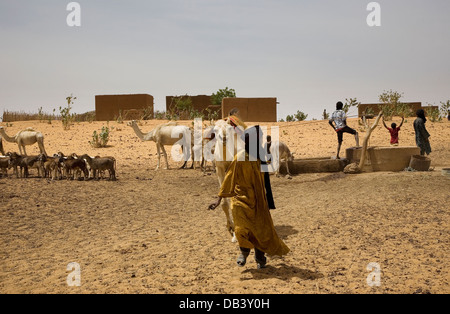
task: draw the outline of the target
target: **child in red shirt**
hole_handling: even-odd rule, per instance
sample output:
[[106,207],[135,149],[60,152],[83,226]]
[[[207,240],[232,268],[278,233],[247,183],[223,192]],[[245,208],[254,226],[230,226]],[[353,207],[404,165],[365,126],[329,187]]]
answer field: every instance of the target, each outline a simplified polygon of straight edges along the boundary
[[384,120],[384,116],[383,119],[383,124],[385,128],[389,131],[391,135],[391,139],[390,144],[393,146],[398,146],[399,144],[399,132],[404,122],[404,117],[402,117],[402,121],[399,127],[397,127],[396,123],[392,123],[390,128],[387,127]]

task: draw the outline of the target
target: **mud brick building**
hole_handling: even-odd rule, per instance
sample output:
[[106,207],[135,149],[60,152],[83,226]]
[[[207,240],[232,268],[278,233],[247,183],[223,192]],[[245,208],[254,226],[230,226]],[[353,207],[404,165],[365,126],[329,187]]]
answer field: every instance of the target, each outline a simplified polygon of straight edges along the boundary
[[206,109],[210,109],[212,111],[221,111],[221,106],[216,106],[212,105],[211,98],[211,96],[206,95],[190,96],[187,95],[183,96],[166,96],[166,112],[171,112],[176,103],[176,99],[188,97],[191,99],[193,109],[206,115],[207,113]]
[[144,115],[144,112],[150,113],[150,118],[153,118],[154,112],[154,100],[153,96],[146,94],[133,94],[131,95],[99,95],[95,96],[96,118],[97,121],[111,121],[117,119],[121,113],[123,119],[138,119]]
[[[366,111],[370,109],[372,115],[378,115],[380,111],[380,107],[381,109],[384,104],[378,103],[374,104],[360,104],[358,107],[358,115],[360,119],[365,113]],[[422,108],[422,103],[420,102],[414,102],[410,103],[405,103],[411,108],[412,116],[415,116],[416,111]]]
[[244,121],[249,122],[277,122],[277,98],[224,98],[222,102],[222,116],[223,118],[227,117],[230,111],[235,108],[239,109],[241,117]]

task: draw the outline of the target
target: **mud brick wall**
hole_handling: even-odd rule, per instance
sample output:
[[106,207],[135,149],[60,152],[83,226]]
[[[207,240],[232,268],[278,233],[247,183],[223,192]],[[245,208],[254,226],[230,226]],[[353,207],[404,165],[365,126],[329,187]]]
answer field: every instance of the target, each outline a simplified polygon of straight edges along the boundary
[[212,111],[219,110],[220,112],[220,107],[213,106],[211,100],[211,96],[205,95],[200,95],[196,96],[166,96],[166,112],[171,112],[172,106],[174,106],[176,102],[176,98],[190,97],[192,104],[194,110],[204,113],[206,116],[207,112],[206,109],[210,108]]
[[433,110],[439,110],[439,106],[426,106],[421,108],[425,111],[426,115],[427,115]]
[[240,110],[240,114],[242,119],[247,122],[277,122],[277,98],[224,98],[222,102],[222,117],[227,118],[231,109],[236,108]]
[[118,118],[121,111],[122,113],[122,117],[129,119],[131,117],[124,117],[128,113],[133,114],[131,113],[141,112],[143,113],[145,109],[150,107],[150,110],[153,116],[154,108],[154,100],[153,96],[146,94],[137,94],[133,95],[101,95],[95,96],[96,116],[96,121],[111,121]]
[[[374,115],[378,115],[380,111],[380,106],[384,105],[379,103],[377,104],[362,104],[358,106],[358,116],[361,118],[364,114],[366,110],[366,109],[370,108],[372,111]],[[422,103],[420,102],[415,102],[411,103],[407,103],[410,107],[412,111],[412,116],[415,116],[416,111],[422,108]]]

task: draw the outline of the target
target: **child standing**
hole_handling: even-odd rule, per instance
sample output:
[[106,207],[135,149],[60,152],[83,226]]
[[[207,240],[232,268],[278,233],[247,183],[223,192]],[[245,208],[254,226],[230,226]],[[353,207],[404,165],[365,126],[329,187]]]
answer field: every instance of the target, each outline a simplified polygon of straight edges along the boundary
[[404,117],[402,117],[402,121],[399,127],[397,127],[396,123],[392,123],[391,126],[391,128],[387,127],[384,120],[384,116],[383,118],[383,124],[385,128],[389,131],[391,135],[391,139],[390,142],[391,146],[398,146],[399,144],[399,132],[404,122]]

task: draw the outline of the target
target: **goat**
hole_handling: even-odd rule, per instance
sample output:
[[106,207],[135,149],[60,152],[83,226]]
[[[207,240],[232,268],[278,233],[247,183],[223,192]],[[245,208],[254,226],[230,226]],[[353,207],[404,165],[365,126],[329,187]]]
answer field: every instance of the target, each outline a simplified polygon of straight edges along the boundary
[[91,170],[93,174],[93,178],[99,180],[99,174],[97,174],[97,170],[99,172],[108,170],[110,176],[110,180],[116,181],[116,174],[115,170],[116,166],[116,160],[112,157],[97,157],[93,158],[87,155],[84,155],[79,158],[81,159],[86,163],[87,167]]
[[9,152],[5,155],[10,158],[10,165],[13,169],[13,172],[17,179],[18,177],[19,179],[19,173],[18,169],[20,166],[20,177],[23,177],[23,172],[27,177],[28,173],[28,168],[25,162],[24,161],[25,157],[14,152]]
[[37,169],[38,173],[38,176],[42,178],[43,177],[45,176],[45,171],[43,166],[42,157],[43,156],[45,156],[45,154],[41,154],[37,156],[24,156],[22,161],[24,165],[25,171],[25,177],[28,178],[29,174],[29,169],[33,169],[33,168]]
[[47,177],[53,179],[51,180],[56,180],[58,174],[59,172],[59,177],[60,181],[62,179],[61,164],[64,160],[56,154],[52,157],[47,157],[46,155],[42,154],[40,155],[39,156],[40,160],[43,164],[44,172],[44,177],[47,178]]
[[8,169],[12,168],[11,167],[10,162],[10,157],[4,156],[0,156],[0,175],[1,173],[2,177],[4,176],[8,177]]
[[[74,159],[70,158],[70,157],[66,159],[63,157],[61,157],[62,161],[63,162],[61,162],[64,173],[67,179],[74,179],[76,174],[75,172],[76,170],[80,170],[84,175],[85,180],[87,180],[89,175],[86,165],[84,161],[80,159]],[[77,177],[80,178],[80,176],[78,173]]]

